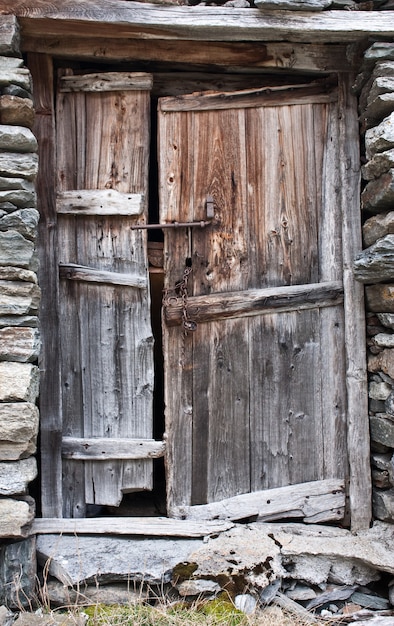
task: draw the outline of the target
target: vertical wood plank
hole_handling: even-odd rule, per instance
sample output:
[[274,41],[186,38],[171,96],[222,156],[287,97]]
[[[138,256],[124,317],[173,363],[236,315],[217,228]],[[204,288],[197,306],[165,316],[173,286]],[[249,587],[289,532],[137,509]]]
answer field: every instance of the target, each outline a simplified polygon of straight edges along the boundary
[[53,80],[53,68],[51,56],[29,53],[28,58],[28,66],[31,72],[34,86],[34,105],[36,112],[34,131],[38,141],[40,167],[36,183],[38,203],[40,214],[38,246],[40,263],[39,276],[40,285],[45,296],[42,300],[40,312],[42,349],[40,359],[41,469],[42,514],[46,517],[62,517],[62,476],[61,453],[62,423],[61,398],[60,393],[59,342],[57,246],[57,233],[55,191],[56,187],[55,172],[56,160]]
[[249,394],[250,377],[255,375],[249,371],[248,355],[249,349],[248,322],[243,319],[235,319],[201,325],[194,335],[193,400],[193,481],[192,504],[212,502],[250,491],[250,448],[251,444]]
[[319,310],[310,310],[250,318],[251,404],[251,430],[253,441],[251,452],[252,491],[321,479],[323,475],[323,453],[320,366]]
[[[192,440],[193,408],[193,363],[192,354],[193,338],[191,334],[185,335],[182,328],[168,328],[164,326],[163,339],[166,452],[165,458],[166,470],[167,508],[170,516],[174,506],[181,502],[185,505],[191,502],[193,444]],[[178,116],[172,113],[159,116],[158,131],[160,221],[178,220],[180,206],[186,221],[193,221],[193,207],[187,195],[187,181],[193,180],[190,172],[193,168],[192,151],[189,141],[193,140],[193,116]],[[190,254],[191,233],[183,229],[164,236],[164,289],[173,297],[175,284],[181,280],[186,261]],[[189,288],[193,289],[194,276],[192,272]],[[182,169],[186,169],[186,176],[182,175]]]
[[348,444],[350,471],[349,493],[351,517],[351,528],[355,531],[368,528],[371,520],[371,498],[370,451],[366,370],[364,301],[363,285],[355,281],[352,270],[353,261],[356,255],[361,249],[360,178],[359,134],[356,99],[351,95],[352,75],[340,76],[339,89],[340,125],[340,150],[341,200],[343,216],[343,265],[346,355],[347,365],[347,376],[346,380],[348,404]]
[[[321,372],[322,392],[324,478],[343,477],[347,479],[349,474],[347,444],[346,385],[344,323],[343,307],[328,307],[320,310],[321,361]],[[319,277],[320,281],[331,280],[342,280],[342,242],[341,195],[339,144],[335,138],[339,137],[338,116],[338,103],[328,104],[326,120],[322,125],[320,117],[316,122],[324,134],[323,172],[321,178],[322,186],[321,190],[322,200],[319,217],[320,227],[319,242]]]

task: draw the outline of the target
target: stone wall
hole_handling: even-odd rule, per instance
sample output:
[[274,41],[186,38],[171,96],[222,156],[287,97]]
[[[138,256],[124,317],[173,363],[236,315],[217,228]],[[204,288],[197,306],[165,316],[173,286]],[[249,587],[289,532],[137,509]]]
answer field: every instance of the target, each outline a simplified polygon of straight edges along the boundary
[[28,494],[28,486],[37,476],[36,449],[39,416],[36,402],[38,395],[38,368],[36,364],[40,347],[37,313],[41,294],[37,282],[38,263],[35,247],[39,215],[37,210],[34,182],[38,167],[37,142],[31,130],[34,118],[31,77],[18,51],[18,27],[15,17],[5,15],[1,18],[0,41],[0,432],[0,603],[21,604],[34,583],[35,569],[35,540],[29,537],[29,527],[34,516],[34,501]]
[[365,220],[363,228],[364,250],[356,260],[354,269],[356,278],[366,284],[368,368],[369,376],[369,406],[371,441],[371,458],[373,485],[373,514],[375,519],[394,523],[394,42],[373,44],[364,54],[364,63],[356,85],[359,95],[360,119],[364,138],[365,154],[362,175],[365,185],[362,195],[362,209]]

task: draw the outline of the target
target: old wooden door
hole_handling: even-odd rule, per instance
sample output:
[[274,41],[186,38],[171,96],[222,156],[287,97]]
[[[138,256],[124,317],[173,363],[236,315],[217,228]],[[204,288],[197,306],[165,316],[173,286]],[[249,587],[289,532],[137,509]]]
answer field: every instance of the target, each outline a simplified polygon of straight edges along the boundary
[[[159,100],[160,201],[162,222],[206,220],[206,204],[213,200],[214,216],[210,226],[165,230],[165,269],[164,344],[166,376],[166,416],[169,513],[176,516],[192,516],[198,505],[223,501],[245,494],[292,485],[292,497],[324,496],[328,492],[342,492],[342,498],[322,508],[315,521],[344,517],[344,485],[348,470],[346,443],[346,407],[341,222],[338,182],[338,118],[336,89],[313,85],[273,90],[262,89],[233,93],[195,94]],[[281,497],[282,505],[271,511],[271,518],[299,515]],[[220,509],[201,507],[201,516],[215,516]],[[198,324],[194,332],[182,327],[184,320]],[[244,516],[250,510],[245,499]]]
[[[145,232],[131,227],[146,220],[147,204],[151,75],[142,74],[112,73],[74,77],[70,71],[59,80],[56,119],[57,162],[57,218],[59,274],[59,323],[61,375],[61,408],[63,429],[62,454],[63,475],[62,494],[64,517],[83,517],[89,504],[118,506],[124,493],[152,488],[152,456],[156,452],[152,439],[153,341],[150,323],[150,304]],[[54,449],[43,454],[55,454]]]

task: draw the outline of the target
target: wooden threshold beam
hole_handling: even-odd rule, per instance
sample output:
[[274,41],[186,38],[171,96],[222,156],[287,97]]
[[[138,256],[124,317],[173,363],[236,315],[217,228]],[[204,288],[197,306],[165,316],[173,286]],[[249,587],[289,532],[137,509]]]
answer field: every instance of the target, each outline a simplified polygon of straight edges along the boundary
[[228,530],[235,525],[231,522],[222,520],[195,522],[188,520],[181,520],[157,517],[97,517],[99,518],[76,519],[54,518],[36,518],[32,525],[31,534],[70,534],[75,535],[84,534],[133,535],[168,537],[202,537]]
[[245,9],[229,8],[218,6],[164,6],[118,0],[111,0],[104,5],[98,0],[44,0],[2,0],[0,13],[15,15],[19,18],[22,29],[27,34],[47,34],[58,35],[109,37],[147,39],[173,39],[223,41],[259,41],[338,42],[351,43],[370,36],[390,37],[394,36],[394,25],[385,12],[332,10],[315,13],[303,11],[265,11],[255,8]]

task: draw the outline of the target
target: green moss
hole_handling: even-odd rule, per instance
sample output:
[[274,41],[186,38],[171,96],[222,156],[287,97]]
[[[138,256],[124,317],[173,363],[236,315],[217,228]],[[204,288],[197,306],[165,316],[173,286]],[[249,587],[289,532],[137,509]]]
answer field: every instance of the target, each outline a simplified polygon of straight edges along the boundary
[[236,626],[245,623],[245,616],[242,612],[235,608],[234,604],[228,599],[219,598],[206,602],[202,607],[203,614],[212,618],[215,618],[215,623],[220,624],[225,624],[228,626]]
[[173,572],[173,579],[176,584],[180,583],[191,578],[198,567],[197,563],[179,563],[174,567]]
[[190,625],[197,626],[209,624],[209,626],[243,626],[248,623],[246,616],[234,607],[233,603],[228,598],[219,598],[209,601],[194,602],[190,605],[180,602],[170,607],[156,607],[144,604],[132,605],[97,605],[85,608],[84,612],[88,617],[86,626],[183,626]]

